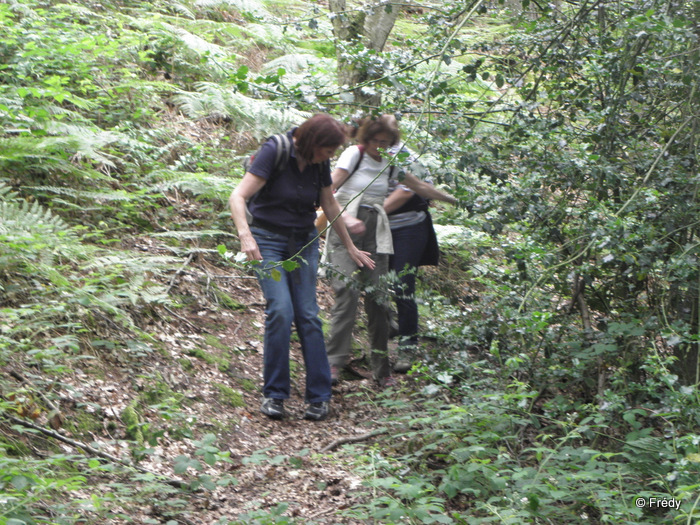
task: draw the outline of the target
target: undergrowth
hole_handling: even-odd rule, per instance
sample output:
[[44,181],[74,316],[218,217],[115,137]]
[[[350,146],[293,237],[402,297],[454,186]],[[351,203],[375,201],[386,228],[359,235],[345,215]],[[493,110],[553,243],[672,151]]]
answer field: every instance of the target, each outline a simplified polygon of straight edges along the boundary
[[[435,222],[445,230],[440,268],[421,272],[422,355],[404,388],[368,400],[385,412],[389,438],[344,449],[365,481],[360,504],[339,511],[331,519],[378,523],[551,523],[672,524],[697,522],[700,485],[697,230],[697,30],[700,12],[691,2],[645,2],[574,4],[456,2],[410,7],[387,53],[347,45],[374,80],[359,91],[386,97],[379,111],[404,113],[406,134],[436,178],[460,198],[460,207],[436,209]],[[336,42],[330,39],[332,19],[315,4],[249,0],[60,2],[0,0],[0,496],[0,518],[9,525],[125,522],[174,524],[188,519],[193,491],[223,490],[236,482],[226,469],[232,461],[220,440],[230,429],[222,421],[198,421],[189,410],[196,393],[185,396],[173,386],[199,365],[232,374],[232,355],[212,333],[197,339],[176,359],[154,333],[173,319],[192,324],[182,313],[195,302],[186,286],[201,286],[219,309],[238,316],[242,308],[212,282],[211,267],[240,267],[225,201],[241,174],[240,162],[266,135],[289,128],[316,111],[336,111],[344,121],[360,112],[350,90],[336,84]],[[276,507],[248,509],[219,523],[300,523],[283,500]],[[119,379],[133,386],[132,398],[118,398],[109,409],[84,396],[83,383],[97,382],[115,390]],[[236,408],[255,386],[245,377],[213,383],[219,404]],[[183,452],[158,473],[148,467],[162,463],[158,447],[168,438]],[[299,465],[300,458],[259,453],[243,462]],[[195,260],[206,270],[206,283],[192,283],[186,267]]]

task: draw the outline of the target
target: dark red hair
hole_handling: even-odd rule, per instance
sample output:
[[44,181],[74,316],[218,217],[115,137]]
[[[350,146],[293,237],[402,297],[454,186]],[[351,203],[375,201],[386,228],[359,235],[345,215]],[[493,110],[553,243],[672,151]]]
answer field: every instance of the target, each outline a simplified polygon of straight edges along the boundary
[[340,146],[346,142],[347,138],[344,126],[329,115],[323,114],[317,114],[312,117],[300,125],[294,132],[296,154],[310,164],[313,160],[316,149],[329,147],[336,148]]

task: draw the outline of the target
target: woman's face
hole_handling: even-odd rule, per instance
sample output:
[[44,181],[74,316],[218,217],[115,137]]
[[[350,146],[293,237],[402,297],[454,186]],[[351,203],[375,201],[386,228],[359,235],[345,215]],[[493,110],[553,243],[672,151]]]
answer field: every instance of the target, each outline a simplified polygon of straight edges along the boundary
[[385,132],[381,132],[373,136],[368,142],[366,146],[367,148],[367,153],[372,157],[376,159],[381,158],[381,154],[379,150],[385,150],[392,146],[392,138],[390,134]]
[[325,162],[334,156],[337,149],[337,147],[319,147],[314,150],[313,164]]

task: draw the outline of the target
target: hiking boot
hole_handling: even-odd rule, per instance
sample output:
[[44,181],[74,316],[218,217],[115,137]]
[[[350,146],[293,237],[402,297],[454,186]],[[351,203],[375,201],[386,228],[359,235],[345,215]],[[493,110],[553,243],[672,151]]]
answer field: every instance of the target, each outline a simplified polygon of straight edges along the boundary
[[284,402],[282,399],[268,398],[264,398],[261,407],[261,412],[265,415],[272,419],[277,419],[275,420],[283,419],[286,415],[284,407]]
[[328,401],[324,401],[322,402],[310,403],[306,410],[304,415],[304,419],[310,420],[319,421],[326,419],[329,413],[329,407],[330,405]]

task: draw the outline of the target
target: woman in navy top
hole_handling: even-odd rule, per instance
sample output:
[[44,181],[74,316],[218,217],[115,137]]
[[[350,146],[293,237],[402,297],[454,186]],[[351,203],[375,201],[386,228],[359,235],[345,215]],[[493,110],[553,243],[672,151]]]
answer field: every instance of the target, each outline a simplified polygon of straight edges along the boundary
[[[319,253],[319,241],[314,223],[318,203],[328,218],[339,216],[341,210],[333,195],[329,160],[346,140],[344,127],[329,115],[318,114],[286,134],[291,144],[289,158],[275,174],[277,151],[276,141],[269,140],[262,146],[249,169],[231,195],[229,205],[243,251],[250,260],[262,262],[262,271],[257,274],[266,302],[264,344],[264,376],[262,413],[276,420],[285,417],[284,402],[290,395],[289,349],[292,323],[296,326],[306,367],[306,419],[321,420],[328,416],[331,393],[331,378],[316,298],[316,288]],[[333,221],[333,227],[358,266],[373,268],[374,263],[369,253],[361,251],[354,245],[343,221]],[[299,267],[290,271],[284,269],[280,263],[293,257]],[[250,224],[246,216],[246,207],[252,216]]]

